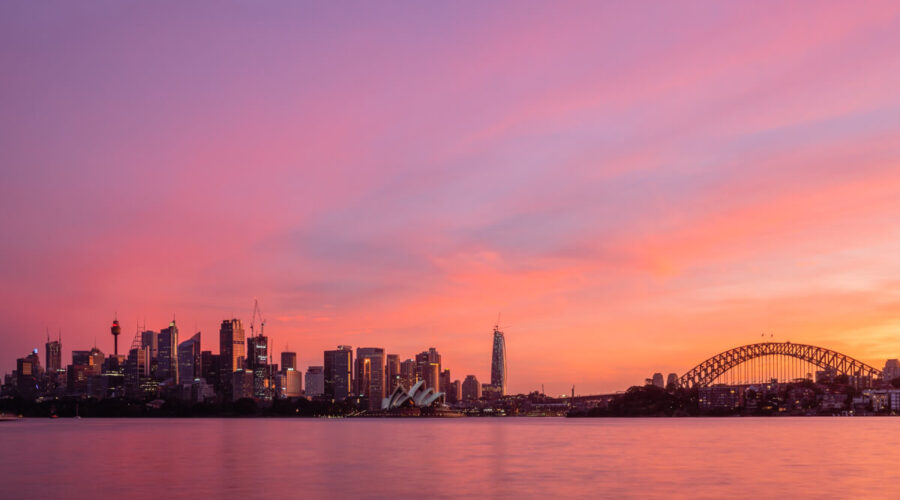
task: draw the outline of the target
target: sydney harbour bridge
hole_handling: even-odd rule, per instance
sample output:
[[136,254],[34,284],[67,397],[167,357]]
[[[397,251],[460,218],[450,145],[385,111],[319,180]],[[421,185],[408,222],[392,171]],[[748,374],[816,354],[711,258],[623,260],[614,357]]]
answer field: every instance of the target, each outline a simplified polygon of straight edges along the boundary
[[826,348],[810,345],[787,342],[763,342],[733,348],[718,354],[697,365],[678,379],[678,384],[685,388],[703,387],[719,383],[733,385],[749,384],[766,382],[776,379],[783,382],[801,379],[815,379],[816,372],[823,371],[833,376],[846,376],[855,383],[867,385],[871,381],[882,377],[882,371],[844,354]]

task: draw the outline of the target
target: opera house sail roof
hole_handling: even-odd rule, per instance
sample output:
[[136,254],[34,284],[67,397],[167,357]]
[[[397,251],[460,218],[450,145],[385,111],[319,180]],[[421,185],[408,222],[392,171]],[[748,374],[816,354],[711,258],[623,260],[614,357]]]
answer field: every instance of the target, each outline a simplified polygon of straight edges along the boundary
[[415,407],[420,408],[429,407],[441,398],[445,394],[442,392],[435,392],[433,388],[424,388],[424,381],[420,381],[415,384],[407,391],[402,385],[398,385],[391,395],[383,399],[381,407],[382,410],[388,410],[406,407]]

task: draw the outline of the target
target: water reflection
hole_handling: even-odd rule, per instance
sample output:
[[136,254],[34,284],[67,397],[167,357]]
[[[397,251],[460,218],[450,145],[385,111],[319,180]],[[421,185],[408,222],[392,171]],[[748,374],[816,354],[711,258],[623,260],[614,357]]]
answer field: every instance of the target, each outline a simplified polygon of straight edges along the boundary
[[81,498],[114,494],[134,497],[255,498],[265,496],[324,498],[357,496],[516,497],[558,496],[571,497],[778,497],[833,498],[850,496],[893,497],[900,418],[767,418],[583,420],[513,418],[441,420],[362,420],[253,419],[139,420],[26,420],[0,426],[2,498]]

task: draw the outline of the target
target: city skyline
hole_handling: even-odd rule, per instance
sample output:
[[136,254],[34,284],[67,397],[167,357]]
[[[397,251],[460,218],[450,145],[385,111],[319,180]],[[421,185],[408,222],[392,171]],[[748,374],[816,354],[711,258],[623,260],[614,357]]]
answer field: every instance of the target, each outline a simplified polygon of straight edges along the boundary
[[900,353],[897,316],[900,238],[894,223],[900,216],[900,96],[900,60],[897,3],[677,3],[644,8],[630,4],[587,3],[571,9],[510,3],[443,5],[273,5],[265,9],[199,2],[174,15],[158,5],[56,5],[53,9],[11,2],[0,6],[5,75],[0,84],[0,149],[5,153],[0,178],[0,283],[1,352],[0,371],[11,371],[15,358],[43,344],[45,329],[62,332],[64,348],[88,349],[97,337],[112,352],[108,321],[118,311],[121,355],[136,323],[166,326],[175,312],[184,337],[199,331],[212,341],[223,318],[252,319],[249,298],[260,297],[273,349],[297,351],[299,366],[318,365],[315,354],[338,345],[381,345],[406,354],[437,345],[456,371],[490,380],[484,335],[499,310],[508,319],[509,390],[602,393],[626,387],[652,373],[682,373],[695,365],[697,355],[753,342],[764,332],[777,340],[828,346],[876,366]]

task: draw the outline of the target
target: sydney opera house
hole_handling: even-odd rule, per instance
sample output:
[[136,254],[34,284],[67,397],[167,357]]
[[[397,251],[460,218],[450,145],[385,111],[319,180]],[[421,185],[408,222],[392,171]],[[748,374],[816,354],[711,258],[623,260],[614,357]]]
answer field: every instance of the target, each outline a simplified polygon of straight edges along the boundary
[[407,391],[402,385],[398,385],[391,395],[382,400],[381,411],[400,410],[410,408],[429,408],[445,394],[442,392],[435,392],[433,388],[426,388],[423,381],[418,382]]

